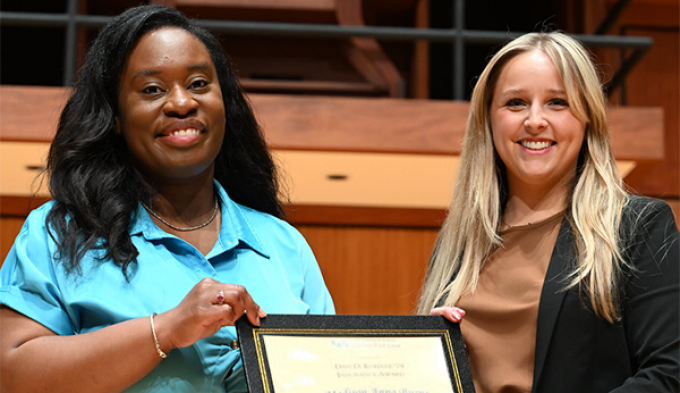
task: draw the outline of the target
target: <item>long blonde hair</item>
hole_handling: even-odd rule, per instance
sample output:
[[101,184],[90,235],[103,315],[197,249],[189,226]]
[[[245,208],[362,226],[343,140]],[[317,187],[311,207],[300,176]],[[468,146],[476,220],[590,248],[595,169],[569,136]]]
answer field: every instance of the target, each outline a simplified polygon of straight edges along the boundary
[[543,51],[553,62],[563,82],[573,115],[586,124],[586,137],[581,150],[566,214],[571,225],[576,244],[578,260],[564,289],[579,285],[585,290],[594,311],[609,322],[619,320],[618,288],[623,264],[619,242],[619,227],[622,209],[629,199],[611,151],[605,101],[597,72],[587,51],[579,42],[562,32],[526,34],[510,42],[494,55],[480,76],[473,92],[457,177],[447,217],[443,225],[432,254],[417,310],[418,314],[427,314],[435,306],[442,304],[453,306],[464,293],[474,293],[483,263],[502,241],[498,234],[502,213],[507,196],[507,182],[504,178],[504,167],[494,148],[490,123],[489,110],[497,80],[505,64],[517,55],[535,50]]

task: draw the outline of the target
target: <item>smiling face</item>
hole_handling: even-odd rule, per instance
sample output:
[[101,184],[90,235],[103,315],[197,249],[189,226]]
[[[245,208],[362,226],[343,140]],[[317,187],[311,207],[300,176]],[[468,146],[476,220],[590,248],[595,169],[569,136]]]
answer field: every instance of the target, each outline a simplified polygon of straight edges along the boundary
[[516,56],[507,62],[501,72],[496,84],[489,112],[495,149],[506,166],[510,192],[517,187],[552,187],[559,184],[567,186],[575,175],[578,156],[585,137],[585,124],[572,114],[564,85],[553,63],[542,51],[534,50]]
[[225,131],[225,112],[218,77],[209,53],[201,41],[187,31],[177,28],[167,27],[152,31],[143,36],[130,55],[125,69],[120,79],[119,102],[116,130],[124,137],[135,167],[149,180],[156,182],[181,183],[202,176],[213,176],[214,162],[221,148]]

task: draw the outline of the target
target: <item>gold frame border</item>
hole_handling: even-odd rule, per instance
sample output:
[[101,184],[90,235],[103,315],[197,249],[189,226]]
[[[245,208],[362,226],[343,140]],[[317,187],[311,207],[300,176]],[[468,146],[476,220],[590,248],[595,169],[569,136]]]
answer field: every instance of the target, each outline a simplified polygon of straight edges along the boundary
[[463,393],[462,384],[460,380],[456,358],[452,344],[449,330],[445,329],[331,329],[305,329],[271,328],[257,328],[253,330],[253,334],[260,373],[263,384],[263,389],[265,393],[272,393],[268,379],[260,337],[264,335],[309,335],[358,336],[444,336],[446,344],[446,349],[450,355],[456,388],[458,393]]

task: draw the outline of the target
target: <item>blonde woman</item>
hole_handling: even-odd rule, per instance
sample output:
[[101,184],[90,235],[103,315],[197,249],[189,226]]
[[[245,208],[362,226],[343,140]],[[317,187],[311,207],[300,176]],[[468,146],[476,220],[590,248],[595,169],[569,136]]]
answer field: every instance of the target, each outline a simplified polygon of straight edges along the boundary
[[664,202],[627,194],[611,153],[604,98],[598,76],[587,51],[574,39],[562,33],[531,33],[510,42],[493,57],[481,75],[474,90],[458,174],[448,215],[433,252],[418,307],[419,314],[442,315],[459,324],[466,342],[477,392],[676,392],[680,391],[679,232],[670,209]]

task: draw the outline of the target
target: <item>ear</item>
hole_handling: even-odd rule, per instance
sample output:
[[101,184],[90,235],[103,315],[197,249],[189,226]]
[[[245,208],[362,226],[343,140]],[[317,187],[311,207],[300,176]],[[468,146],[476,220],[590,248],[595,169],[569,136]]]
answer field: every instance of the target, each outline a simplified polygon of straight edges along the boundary
[[116,116],[114,119],[114,123],[112,127],[113,132],[118,136],[122,135],[121,134],[120,125],[118,117]]

